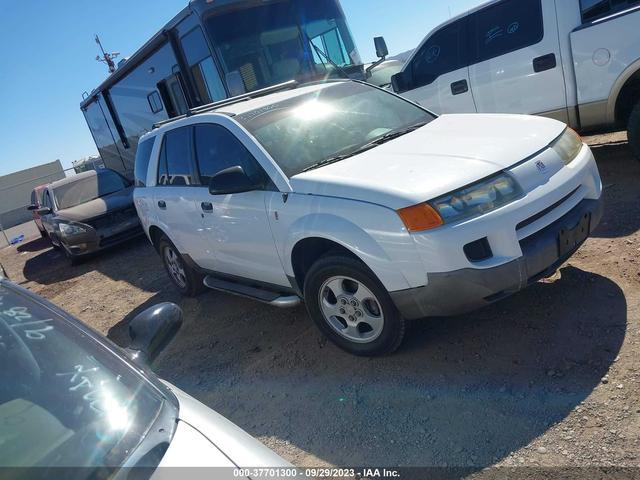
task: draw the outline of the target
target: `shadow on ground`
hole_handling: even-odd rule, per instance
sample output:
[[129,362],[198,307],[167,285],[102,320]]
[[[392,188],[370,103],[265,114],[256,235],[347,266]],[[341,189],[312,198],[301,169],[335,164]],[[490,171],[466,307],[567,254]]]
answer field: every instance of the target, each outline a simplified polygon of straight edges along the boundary
[[55,285],[63,282],[81,277],[91,271],[97,271],[114,280],[122,280],[145,291],[157,291],[167,285],[168,279],[164,273],[162,262],[146,237],[140,237],[127,242],[105,250],[88,257],[76,265],[71,265],[70,261],[59,251],[52,248],[48,240],[42,239],[33,240],[17,248],[18,252],[40,252],[28,259],[24,264],[22,273],[26,280],[45,285]]
[[[568,266],[554,283],[537,283],[514,297],[469,315],[421,321],[414,325],[401,349],[391,357],[371,359],[349,356],[321,338],[302,309],[279,311],[251,302],[211,292],[183,302],[185,324],[175,341],[154,365],[159,374],[264,440],[273,439],[296,447],[290,458],[301,467],[312,457],[337,465],[472,466],[476,468],[491,465],[530,442],[562,419],[594,390],[608,370],[623,343],[628,305],[620,288],[609,279]],[[111,338],[122,341],[132,314],[108,333]],[[139,310],[160,301],[176,299],[159,293]]]
[[605,202],[605,209],[602,222],[592,235],[596,237],[609,238],[627,236],[634,233],[640,229],[640,162],[634,158],[627,143],[617,143],[615,144],[607,144],[591,147],[597,162],[604,188]]

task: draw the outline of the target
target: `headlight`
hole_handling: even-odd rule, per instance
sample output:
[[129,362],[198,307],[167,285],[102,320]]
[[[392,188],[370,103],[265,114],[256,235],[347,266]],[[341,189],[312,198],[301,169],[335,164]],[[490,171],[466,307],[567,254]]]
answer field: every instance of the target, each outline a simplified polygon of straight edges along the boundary
[[486,213],[507,204],[520,197],[523,192],[521,188],[513,178],[506,174],[500,174],[428,202],[401,209],[397,211],[408,230],[412,232],[428,230],[446,223],[451,223]]
[[63,236],[72,236],[85,233],[88,231],[87,227],[78,224],[70,223],[59,223],[58,226],[60,231]]
[[583,144],[580,136],[575,131],[570,128],[566,128],[562,135],[560,136],[549,145],[554,150],[562,160],[565,165],[567,165],[573,161],[577,156],[582,148]]

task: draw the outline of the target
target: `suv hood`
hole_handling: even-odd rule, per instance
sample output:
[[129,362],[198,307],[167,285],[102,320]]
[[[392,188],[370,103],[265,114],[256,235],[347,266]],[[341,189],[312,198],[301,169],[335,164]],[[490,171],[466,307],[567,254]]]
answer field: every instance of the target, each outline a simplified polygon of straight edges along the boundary
[[113,193],[70,208],[58,210],[56,213],[57,218],[65,220],[80,222],[84,222],[111,212],[117,211],[128,207],[133,206],[133,193],[134,187],[132,186]]
[[290,180],[293,191],[298,193],[346,198],[379,204],[395,209],[401,208],[429,200],[508,168],[545,148],[564,131],[566,125],[560,122],[540,117],[517,115],[456,114],[442,116],[419,129],[357,155],[335,163],[293,176]]

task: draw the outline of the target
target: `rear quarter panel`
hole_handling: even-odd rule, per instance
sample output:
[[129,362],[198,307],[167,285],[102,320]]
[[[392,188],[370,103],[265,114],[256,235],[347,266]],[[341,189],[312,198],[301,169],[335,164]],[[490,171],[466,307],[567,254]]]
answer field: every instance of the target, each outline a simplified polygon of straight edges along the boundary
[[625,78],[629,77],[640,65],[638,61],[640,57],[640,9],[630,12],[579,27],[570,34],[573,59],[576,77],[577,93],[582,128],[594,127],[614,122],[614,112],[610,105],[610,100],[615,104],[616,91],[621,88]]

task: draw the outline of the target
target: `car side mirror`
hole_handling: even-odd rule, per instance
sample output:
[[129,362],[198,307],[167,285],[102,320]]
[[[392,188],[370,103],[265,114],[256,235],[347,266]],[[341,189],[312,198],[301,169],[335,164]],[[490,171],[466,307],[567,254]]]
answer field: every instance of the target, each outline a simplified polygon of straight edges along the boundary
[[230,167],[219,172],[212,177],[209,184],[209,190],[210,194],[215,195],[238,193],[250,191],[258,189],[261,185],[256,185],[254,181],[252,181],[244,171],[240,165],[236,166]]
[[27,206],[27,210],[31,211],[35,211],[35,210],[39,209],[39,206],[34,204]]
[[386,58],[389,52],[384,37],[380,36],[378,37],[374,37],[374,44],[376,52],[376,56],[379,58]]
[[183,322],[183,314],[181,309],[178,305],[169,302],[165,302],[153,306],[147,309],[135,316],[129,325],[129,333],[131,340],[128,350],[132,352],[136,358],[149,363],[153,361],[175,336]]
[[407,70],[403,70],[391,76],[391,81],[394,92],[401,93],[411,89],[412,88],[411,81],[411,73]]
[[51,214],[52,212],[51,208],[47,207],[40,207],[42,208],[37,208],[33,210],[41,216]]

